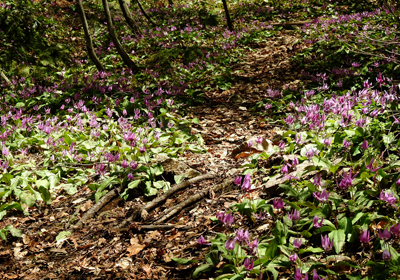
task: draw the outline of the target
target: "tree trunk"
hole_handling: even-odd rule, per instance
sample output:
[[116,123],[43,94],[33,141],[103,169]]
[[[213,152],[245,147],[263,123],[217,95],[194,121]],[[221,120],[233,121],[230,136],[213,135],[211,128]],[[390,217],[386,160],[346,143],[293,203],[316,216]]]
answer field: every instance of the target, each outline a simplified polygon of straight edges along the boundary
[[135,21],[131,16],[130,12],[125,1],[126,0],[118,0],[119,4],[126,21],[128,25],[134,33],[138,34],[140,31]]
[[136,1],[142,13],[149,22],[155,27],[156,25],[155,23],[150,17],[144,9],[139,0],[132,0],[131,3],[133,7]]
[[105,70],[94,51],[92,40],[89,31],[89,29],[84,10],[82,2],[82,0],[77,0],[78,12],[81,19],[82,24],[85,36],[85,38],[86,46],[89,57],[95,65],[98,70],[99,71],[103,71]]
[[111,38],[119,54],[127,67],[131,69],[136,72],[140,70],[136,64],[130,59],[128,55],[122,47],[122,46],[116,36],[113,25],[108,3],[107,0],[102,0],[103,6],[105,12],[108,30]]
[[222,0],[224,8],[227,21],[227,24],[230,31],[234,31],[234,28],[230,18],[229,12],[226,0]]

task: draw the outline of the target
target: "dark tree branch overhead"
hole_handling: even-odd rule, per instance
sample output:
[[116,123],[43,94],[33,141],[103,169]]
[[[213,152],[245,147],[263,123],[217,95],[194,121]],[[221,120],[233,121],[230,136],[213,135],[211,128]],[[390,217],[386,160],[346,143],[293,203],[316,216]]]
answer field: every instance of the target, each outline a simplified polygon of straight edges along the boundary
[[113,42],[115,47],[116,47],[117,51],[121,57],[127,67],[131,69],[136,72],[140,71],[139,67],[133,62],[123,48],[116,36],[113,25],[111,15],[109,8],[108,1],[106,0],[102,0],[104,10],[106,17],[108,31]]
[[89,31],[89,29],[84,10],[82,2],[82,0],[77,0],[78,11],[82,24],[85,36],[85,38],[86,46],[89,57],[95,65],[96,67],[99,71],[103,71],[105,70],[97,56],[95,52],[94,51],[92,40]]

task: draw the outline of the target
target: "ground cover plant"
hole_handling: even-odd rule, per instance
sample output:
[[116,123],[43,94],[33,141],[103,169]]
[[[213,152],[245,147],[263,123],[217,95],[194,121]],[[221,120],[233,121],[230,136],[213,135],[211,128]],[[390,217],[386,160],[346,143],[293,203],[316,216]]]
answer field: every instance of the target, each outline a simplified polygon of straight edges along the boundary
[[[16,261],[26,259],[35,252],[31,240],[49,248],[61,248],[73,243],[76,251],[86,247],[76,243],[77,237],[88,230],[79,229],[108,202],[110,195],[119,196],[127,207],[108,232],[99,228],[92,234],[111,240],[124,235],[113,231],[127,232],[130,240],[127,257],[117,256],[107,277],[148,278],[151,273],[151,264],[140,274],[131,264],[146,246],[152,247],[134,232],[150,223],[146,206],[170,193],[185,182],[185,176],[175,176],[167,181],[160,157],[184,160],[194,153],[199,157],[213,150],[208,147],[200,130],[192,130],[202,122],[191,115],[191,110],[205,103],[211,106],[228,93],[240,82],[256,84],[258,78],[268,72],[263,65],[255,71],[255,78],[244,76],[245,71],[233,69],[268,40],[291,34],[296,37],[286,52],[296,72],[301,73],[301,79],[295,83],[277,83],[278,87],[255,91],[258,98],[245,104],[255,117],[271,124],[275,135],[266,151],[254,152],[254,147],[268,140],[264,135],[249,143],[240,156],[235,158],[241,165],[234,177],[217,188],[207,186],[200,199],[229,185],[243,195],[227,208],[214,206],[213,213],[205,218],[208,224],[206,232],[195,234],[198,246],[191,245],[192,257],[164,254],[160,248],[151,260],[179,268],[169,269],[166,277],[174,279],[181,277],[225,279],[398,279],[400,222],[398,218],[398,188],[400,184],[399,115],[399,6],[389,1],[294,1],[240,1],[228,3],[234,30],[228,30],[222,2],[144,3],[146,17],[134,1],[126,4],[136,25],[134,29],[126,24],[118,2],[110,2],[115,32],[123,48],[139,69],[130,69],[115,48],[115,41],[110,35],[102,4],[96,1],[83,2],[95,52],[104,71],[100,70],[88,59],[77,4],[65,1],[8,1],[0,5],[0,23],[2,47],[1,61],[0,196],[1,245],[14,251],[4,250],[1,259],[11,254]],[[56,230],[33,233],[15,222],[16,218],[41,217],[71,198],[77,210],[58,215]],[[74,265],[64,277],[78,276],[82,268],[87,278],[105,271],[88,268],[77,258]],[[75,196],[86,194],[84,207]],[[142,220],[139,229],[128,224]],[[11,264],[1,271],[9,276]],[[256,230],[261,225],[267,225],[267,231]],[[234,94],[223,102],[233,103]],[[214,176],[206,173],[200,180]],[[172,223],[164,228],[175,228]],[[22,244],[28,248],[24,253]]]

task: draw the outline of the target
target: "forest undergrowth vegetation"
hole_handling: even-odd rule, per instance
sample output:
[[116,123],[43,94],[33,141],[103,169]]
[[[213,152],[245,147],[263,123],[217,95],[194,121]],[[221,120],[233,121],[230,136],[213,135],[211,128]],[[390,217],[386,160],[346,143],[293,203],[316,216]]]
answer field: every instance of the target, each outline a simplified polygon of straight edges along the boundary
[[[196,1],[172,5],[148,3],[147,11],[156,26],[142,20],[137,21],[140,32],[134,33],[128,28],[118,10],[114,9],[114,26],[122,44],[141,71],[135,72],[125,68],[109,36],[99,3],[92,1],[84,2],[96,52],[106,71],[99,71],[86,56],[80,21],[74,4],[62,8],[54,1],[7,1],[0,5],[1,70],[10,78],[11,84],[2,81],[0,111],[0,218],[27,215],[42,211],[55,199],[72,195],[84,186],[91,189],[95,203],[112,188],[124,186],[123,199],[132,199],[139,191],[150,198],[170,188],[172,183],[162,179],[163,167],[153,159],[158,156],[178,157],[186,151],[205,153],[204,142],[200,134],[192,135],[189,127],[200,120],[185,117],[185,108],[207,102],[206,92],[229,90],[235,80],[231,67],[265,40],[291,31],[300,38],[291,46],[296,50],[291,62],[302,72],[303,84],[269,89],[252,110],[285,128],[272,153],[253,154],[234,183],[246,193],[282,174],[288,179],[280,186],[283,196],[269,199],[245,199],[231,206],[230,212],[218,212],[214,220],[225,227],[217,234],[199,237],[198,244],[210,247],[203,260],[174,259],[181,264],[200,263],[192,277],[206,276],[218,279],[347,279],[398,279],[400,271],[399,250],[400,246],[399,191],[400,182],[399,111],[400,70],[399,7],[387,1],[323,1],[303,0],[281,1],[236,1],[228,4],[235,30],[227,30],[222,4],[216,1]],[[0,230],[0,239],[19,238],[22,232],[10,224]],[[279,155],[282,161],[268,170],[258,163]],[[268,223],[271,227],[267,234],[259,236],[253,229],[261,223]],[[141,19],[140,9],[131,8],[133,18]],[[247,217],[247,222],[239,224],[234,221],[238,215]],[[299,28],[281,23],[305,21]],[[184,178],[177,176],[175,182],[180,183]],[[251,177],[262,178],[256,183]]]

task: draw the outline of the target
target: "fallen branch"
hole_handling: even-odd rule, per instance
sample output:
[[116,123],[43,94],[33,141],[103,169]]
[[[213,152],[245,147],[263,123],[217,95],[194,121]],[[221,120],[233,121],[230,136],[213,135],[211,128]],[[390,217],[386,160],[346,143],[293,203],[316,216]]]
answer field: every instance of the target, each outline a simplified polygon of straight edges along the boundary
[[[170,209],[165,216],[164,216],[155,222],[155,224],[158,224],[163,222],[182,210],[184,208],[190,205],[203,198],[209,193],[209,189],[203,191],[202,192],[190,197],[190,198],[171,208]],[[212,190],[215,192],[233,183],[235,179],[228,179],[223,182],[219,184],[212,187]]]
[[301,21],[297,22],[288,22],[274,23],[270,23],[270,25],[275,26],[283,26],[298,25],[303,25],[308,23],[312,23],[312,21]]
[[5,82],[8,86],[12,86],[12,83],[11,82],[0,68],[0,75],[1,79],[5,81]]
[[120,232],[133,231],[142,231],[161,230],[169,230],[173,229],[180,230],[190,230],[193,228],[192,227],[180,225],[167,224],[165,225],[140,225],[131,227],[123,228],[116,229],[119,230]]
[[105,205],[113,198],[122,192],[123,187],[119,187],[119,188],[111,190],[105,195],[93,206],[87,211],[75,225],[71,226],[72,227],[81,227],[86,221],[90,219]]
[[127,223],[131,222],[141,217],[144,219],[147,217],[149,211],[151,210],[166,200],[169,196],[178,191],[185,188],[190,185],[203,180],[208,179],[215,177],[215,174],[211,173],[207,173],[209,174],[202,175],[188,180],[180,183],[174,186],[170,189],[165,192],[162,196],[156,198],[150,202],[148,203],[143,207],[133,213],[130,217],[125,220],[120,224],[120,228],[124,227]]

